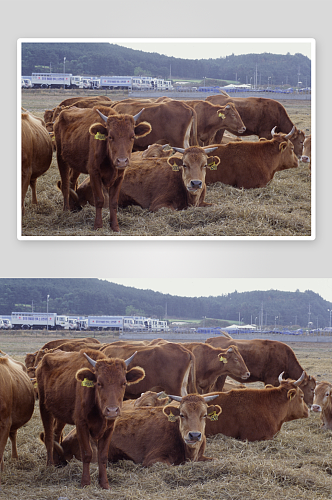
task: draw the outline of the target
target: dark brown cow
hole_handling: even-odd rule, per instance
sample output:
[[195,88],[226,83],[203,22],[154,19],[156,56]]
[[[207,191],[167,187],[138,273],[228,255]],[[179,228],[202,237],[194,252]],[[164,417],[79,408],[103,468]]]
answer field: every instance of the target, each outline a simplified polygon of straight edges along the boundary
[[[245,136],[256,135],[261,138],[271,139],[271,130],[276,127],[276,132],[288,134],[292,129],[294,125],[289,117],[287,112],[283,105],[277,101],[269,98],[253,97],[239,98],[228,97],[221,95],[214,95],[206,98],[207,101],[217,105],[224,105],[228,103],[234,103],[243,121],[246,128],[245,132],[241,134]],[[294,145],[294,150],[297,157],[301,157],[305,133],[295,127],[295,129],[291,139]],[[216,135],[213,141],[217,143],[221,141],[223,130],[220,130]],[[231,132],[235,135],[240,135],[236,132]]]
[[[152,128],[152,132],[146,137],[136,139],[134,145],[134,151],[138,151],[145,150],[150,145],[154,143],[167,144],[177,147],[184,148],[189,147],[191,130],[194,130],[193,144],[197,144],[197,133],[196,135],[197,119],[196,113],[191,107],[184,103],[179,101],[172,101],[163,103],[144,103],[144,110],[141,115],[140,121],[144,120],[151,124]],[[137,103],[119,103],[112,108],[120,113],[126,113],[134,115],[142,109],[142,103],[138,101]]]
[[75,105],[78,107],[92,107],[98,104],[104,104],[110,105],[113,101],[106,96],[94,96],[86,97],[80,96],[82,97],[75,97],[66,99],[60,102],[58,106],[50,110],[45,110],[44,115],[44,119],[45,123],[49,122],[53,122],[58,115],[59,115],[60,111],[66,107]]
[[[171,399],[175,399],[178,404],[152,408],[142,407],[124,413],[116,420],[108,454],[108,461],[113,462],[120,460],[131,460],[136,463],[140,463],[144,466],[150,466],[157,462],[161,462],[171,465],[179,465],[188,461],[193,462],[214,460],[204,455],[206,445],[205,428],[207,419],[216,417],[222,412],[219,405],[207,405],[208,402],[213,400],[216,396],[202,396],[195,394],[182,397],[170,396]],[[81,461],[81,457],[75,428],[70,433],[56,449],[62,460],[69,460],[74,456]]]
[[212,169],[206,172],[206,183],[209,184],[219,182],[239,188],[243,188],[247,189],[264,187],[272,180],[276,172],[286,169],[298,167],[298,160],[294,152],[294,146],[287,136],[274,133],[273,139],[254,142],[243,141],[241,142],[231,142],[227,144],[219,146],[214,152],[215,156],[220,157],[220,164],[216,170]]
[[[234,104],[232,103],[226,104],[222,106],[216,105],[207,101],[197,100],[184,101],[196,110],[197,118],[197,138],[199,146],[209,145],[216,132],[221,129],[240,134],[244,132],[246,128]],[[191,142],[192,145],[197,145],[193,142]]]
[[207,344],[196,342],[191,343],[183,343],[182,345],[191,351],[195,357],[196,390],[199,394],[203,394],[210,392],[216,381],[221,375],[225,376],[237,377],[244,381],[249,378],[250,374],[237,347],[232,345],[225,349],[221,348],[216,348]]
[[158,391],[164,391],[169,394],[174,394],[180,396],[187,395],[188,392],[195,392],[195,359],[192,353],[187,349],[179,344],[170,342],[165,345],[147,346],[128,345],[118,346],[109,345],[102,348],[102,351],[108,356],[125,359],[137,351],[135,362],[145,370],[145,378],[140,382],[126,389],[125,397],[129,399],[136,399],[141,396],[141,393],[149,390]]
[[2,472],[4,467],[3,460],[3,454],[8,438],[11,440],[11,455],[13,459],[18,459],[17,442],[17,430],[24,425],[31,419],[34,409],[34,393],[33,388],[25,367],[22,363],[13,360],[9,355],[0,358],[0,468]]
[[[209,152],[215,151],[213,147],[204,149],[198,147],[190,147],[185,150],[178,148],[174,148],[183,153],[183,157],[177,156],[166,159],[147,158],[143,160],[131,160],[131,166],[127,168],[122,183],[117,206],[124,208],[130,205],[137,205],[154,212],[164,207],[174,210],[183,210],[191,206],[205,207],[212,204],[205,202],[206,185],[205,178],[207,169],[216,167],[219,162],[219,158],[214,156],[208,157]],[[78,210],[87,203],[94,204],[90,178],[87,177],[78,187],[75,192],[74,188],[70,190],[71,206]],[[104,208],[108,203],[108,199],[104,189]]]
[[[316,383],[315,378],[307,374],[303,369],[298,360],[293,350],[285,343],[278,341],[259,339],[248,340],[244,339],[236,340],[230,337],[218,336],[219,337],[209,338],[205,341],[212,346],[226,348],[233,344],[237,346],[250,372],[250,376],[245,383],[261,381],[265,384],[271,384],[275,386],[279,384],[278,378],[280,373],[284,372],[284,378],[290,378],[294,380],[298,380],[304,371],[305,377],[301,382],[300,387],[304,393],[304,399],[307,404],[311,405],[313,401],[313,395]],[[215,390],[219,391],[219,383],[222,388],[224,377],[220,377],[215,385]],[[236,380],[241,381],[238,377],[231,377]]]
[[[96,210],[94,229],[101,228],[103,224],[102,219],[102,209],[104,205],[103,185],[107,189],[109,197],[110,226],[113,231],[119,231],[117,216],[117,202],[125,168],[129,165],[131,153],[135,138],[144,136],[151,131],[151,126],[145,122],[135,125],[137,116],[125,115],[120,115],[110,108],[102,108],[107,115],[103,114],[96,107],[91,109],[78,109],[74,107],[63,110],[54,124],[54,131],[56,140],[57,156],[58,165],[61,177],[61,187],[64,199],[64,210],[69,210],[69,187],[74,188],[80,172],[89,174]],[[69,177],[70,169],[72,169],[71,180],[71,186],[69,186]]]
[[304,401],[303,391],[299,387],[301,381],[301,377],[295,381],[290,379],[284,380],[280,379],[280,385],[277,387],[269,386],[262,389],[238,389],[227,392],[219,392],[217,397],[213,402],[222,408],[222,412],[217,420],[207,421],[206,428],[206,436],[212,436],[219,433],[238,439],[252,441],[272,439],[281,428],[283,423],[291,420],[305,418],[309,417],[309,410]]
[[43,356],[48,351],[68,342],[72,342],[76,343],[80,345],[85,344],[91,344],[93,343],[100,344],[99,340],[95,338],[89,337],[84,338],[68,339],[65,338],[53,340],[46,343],[37,351],[34,353],[26,353],[25,362],[25,366],[28,368],[37,366],[38,362]]
[[317,383],[314,393],[314,398],[311,410],[315,412],[320,412],[320,418],[322,425],[325,429],[329,429],[332,430],[332,384],[326,381],[321,381],[323,382]]
[[[53,464],[53,446],[54,440],[59,441],[60,434],[66,423],[76,426],[83,464],[83,469],[81,483],[82,487],[90,484],[90,474],[89,467],[92,456],[90,437],[98,442],[99,483],[102,488],[109,489],[106,470],[108,449],[113,430],[115,419],[120,415],[123,398],[126,387],[136,383],[144,377],[144,370],[138,367],[127,370],[128,366],[132,359],[124,360],[109,358],[98,350],[83,350],[79,352],[57,352],[45,355],[36,370],[40,404],[40,412],[44,428],[45,444],[47,451],[47,465]],[[54,433],[54,419],[58,420]]]
[[53,152],[51,139],[43,121],[29,113],[22,113],[21,117],[22,133],[21,142],[22,180],[22,216],[25,212],[24,202],[29,185],[32,191],[32,204],[37,204],[36,184],[37,178],[44,174],[49,168],[51,164]]
[[101,348],[103,344],[99,342],[91,342],[87,339],[73,339],[75,340],[65,342],[55,347],[50,349],[46,348],[41,348],[37,353],[35,359],[35,367],[40,362],[44,355],[57,350],[69,352],[73,352],[81,350],[83,347],[96,349],[96,350]]

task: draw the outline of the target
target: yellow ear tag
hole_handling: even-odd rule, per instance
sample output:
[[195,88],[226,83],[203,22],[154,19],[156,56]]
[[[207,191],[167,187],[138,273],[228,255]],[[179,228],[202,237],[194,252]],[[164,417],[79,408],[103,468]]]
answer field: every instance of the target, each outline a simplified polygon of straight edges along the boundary
[[172,412],[170,412],[169,416],[168,414],[168,419],[170,422],[174,422],[176,421],[176,417],[174,416]]
[[179,166],[177,164],[173,164],[175,165],[172,165],[172,170],[175,171],[179,171]]
[[225,119],[225,114],[221,113],[220,113],[217,115],[223,119]]
[[217,166],[215,162],[214,162],[210,165],[209,166],[210,170],[217,170]]
[[35,387],[39,387],[38,386],[37,382],[34,382],[33,386]]
[[82,386],[87,387],[94,387],[94,383],[90,380],[86,378],[81,382],[81,384]]
[[101,132],[97,132],[94,137],[96,138],[94,139],[101,140],[106,140],[106,135],[104,134],[99,133]]
[[210,415],[209,416],[210,420],[213,421],[217,421],[218,419],[218,415],[216,411],[215,411]]
[[225,358],[221,355],[220,354],[219,360],[225,364],[228,362],[226,358]]

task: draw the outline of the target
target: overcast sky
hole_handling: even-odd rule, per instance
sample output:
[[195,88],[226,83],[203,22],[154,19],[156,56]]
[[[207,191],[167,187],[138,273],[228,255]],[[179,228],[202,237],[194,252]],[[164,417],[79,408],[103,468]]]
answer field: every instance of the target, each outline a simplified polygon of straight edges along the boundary
[[319,294],[322,298],[332,303],[332,279],[328,278],[241,278],[198,278],[194,279],[180,278],[171,279],[164,278],[142,279],[128,278],[121,279],[105,278],[114,283],[139,289],[147,289],[176,296],[200,297],[215,296],[231,293],[235,291],[240,292],[259,290],[268,290],[273,289],[283,291],[289,291],[294,292],[298,289],[302,292],[309,290]]
[[146,52],[155,52],[161,54],[178,58],[191,59],[204,59],[224,57],[233,53],[236,55],[252,53],[262,53],[267,52],[277,54],[286,54],[289,52],[292,56],[296,53],[300,53],[312,59],[312,46],[310,39],[287,39],[283,38],[277,39],[224,39],[206,38],[196,39],[192,38],[174,39],[152,39],[130,39],[124,40],[118,39],[114,39],[111,43]]

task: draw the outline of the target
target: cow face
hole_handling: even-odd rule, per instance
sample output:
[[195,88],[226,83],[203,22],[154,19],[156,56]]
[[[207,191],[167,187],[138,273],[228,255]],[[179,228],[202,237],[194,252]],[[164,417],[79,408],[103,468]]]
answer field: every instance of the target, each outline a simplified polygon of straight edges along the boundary
[[282,134],[274,134],[273,139],[278,145],[278,157],[279,161],[278,170],[293,168],[298,168],[298,160],[296,155],[294,151],[294,146],[290,139],[288,139]]
[[287,421],[302,418],[309,418],[309,410],[304,400],[304,395],[302,390],[298,387],[293,387],[287,391],[287,398],[289,402],[287,414]]
[[208,157],[207,154],[218,148],[211,148],[205,149],[195,146],[186,149],[178,148],[172,148],[176,151],[183,153],[183,158],[172,157],[167,160],[167,163],[172,166],[172,169],[176,171],[181,169],[182,180],[185,187],[190,193],[195,193],[203,188],[205,184],[206,168],[216,169],[220,161],[220,157]]
[[104,122],[91,125],[89,132],[94,138],[96,140],[106,144],[107,150],[107,155],[110,159],[115,167],[120,168],[128,167],[135,139],[143,137],[151,132],[151,125],[146,122],[142,122],[135,126],[135,120],[137,115],[134,117],[130,115],[115,115],[113,114],[107,117],[97,110]]
[[219,354],[219,360],[226,366],[228,373],[234,376],[245,380],[250,377],[250,373],[237,347],[235,346],[231,346],[226,350],[222,350],[221,354]]
[[305,138],[303,145],[303,151],[300,160],[305,163],[310,163],[311,161],[311,136],[309,136]]
[[93,369],[85,368],[80,369],[76,374],[76,380],[80,382],[85,391],[95,390],[95,402],[104,418],[111,420],[120,415],[123,399],[125,392],[126,386],[138,382],[144,378],[145,374],[144,369],[137,367],[133,368],[127,372],[127,362],[129,365],[130,360],[112,359],[102,359],[95,361],[85,354]]
[[242,120],[240,115],[236,109],[235,105],[232,102],[220,108],[217,112],[222,122],[222,126],[227,128],[227,130],[233,131],[241,134],[245,132],[246,128]]
[[316,380],[314,376],[308,375],[305,371],[305,376],[302,382],[301,382],[299,386],[303,392],[304,394],[304,399],[306,403],[310,406],[313,402],[314,397],[314,393],[316,385]]
[[147,392],[141,394],[139,398],[135,400],[134,406],[136,407],[149,406],[163,406],[167,403],[169,399],[167,395],[165,396],[167,397],[160,397],[166,393],[162,392],[157,393],[153,391],[145,391]]
[[321,412],[328,407],[332,409],[332,385],[328,382],[323,381],[316,385],[314,393],[313,405],[311,406],[311,410],[315,412]]
[[208,406],[207,402],[217,397],[217,395],[205,397],[191,394],[182,398],[174,396],[169,396],[170,398],[180,402],[179,407],[169,405],[164,407],[163,411],[170,421],[179,423],[179,428],[182,438],[186,445],[192,448],[196,446],[200,443],[205,435],[205,430],[206,418],[217,419],[219,414],[221,413],[221,409],[219,405]]

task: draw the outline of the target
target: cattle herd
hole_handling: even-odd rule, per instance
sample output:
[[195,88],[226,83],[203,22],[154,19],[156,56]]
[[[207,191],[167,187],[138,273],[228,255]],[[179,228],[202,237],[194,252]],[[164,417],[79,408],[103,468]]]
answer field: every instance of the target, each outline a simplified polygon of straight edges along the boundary
[[[205,201],[206,187],[217,182],[237,188],[247,189],[264,187],[272,180],[276,172],[298,167],[299,160],[310,164],[311,154],[308,143],[312,139],[294,125],[282,104],[272,99],[255,97],[233,98],[224,93],[201,100],[180,101],[165,97],[154,99],[125,99],[113,102],[108,96],[77,97],[64,100],[51,110],[46,110],[43,120],[22,108],[22,216],[25,212],[25,198],[29,184],[32,190],[32,203],[37,204],[36,179],[47,171],[52,161],[52,150],[56,156],[60,180],[56,183],[63,196],[63,210],[68,211],[79,211],[88,203],[95,207],[94,229],[103,228],[102,209],[108,207],[110,230],[120,232],[116,209],[137,205],[154,213],[163,207],[174,210],[183,210],[189,207],[204,207],[212,205]],[[246,136],[256,136],[255,141],[240,139]],[[79,185],[78,180],[81,173],[87,177]]]
[[[215,460],[206,455],[206,438],[219,434],[245,441],[272,440],[281,429],[284,422],[309,417],[310,407],[315,412],[321,412],[322,427],[332,429],[331,383],[325,381],[319,382],[302,368],[293,350],[283,342],[268,340],[235,340],[225,333],[204,342],[172,343],[159,338],[149,341],[117,341],[110,343],[100,343],[96,338],[60,339],[49,342],[33,353],[26,354],[25,363],[20,363],[0,350],[0,470],[4,469],[3,454],[8,438],[11,442],[13,459],[18,458],[16,441],[17,431],[31,419],[35,406],[39,407],[42,430],[39,437],[45,444],[45,460],[48,466],[64,465],[74,457],[82,462],[81,487],[91,484],[90,463],[98,463],[99,484],[102,489],[109,489],[107,467],[119,460],[129,460],[147,467],[159,461],[170,465]],[[264,387],[250,388],[251,382],[264,382]],[[74,426],[65,437],[63,430],[66,424]]]

